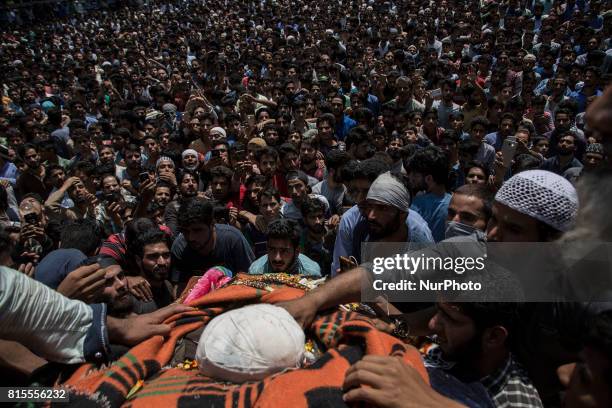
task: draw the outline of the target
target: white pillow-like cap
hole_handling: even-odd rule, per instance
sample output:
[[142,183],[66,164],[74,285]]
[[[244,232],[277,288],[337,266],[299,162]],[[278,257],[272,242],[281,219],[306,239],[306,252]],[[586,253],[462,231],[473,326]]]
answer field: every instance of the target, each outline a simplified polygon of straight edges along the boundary
[[286,369],[299,367],[303,359],[305,338],[302,328],[284,308],[268,304],[257,304],[248,306],[221,314],[210,321],[201,335],[196,354],[201,373],[211,378],[238,383],[259,380]]

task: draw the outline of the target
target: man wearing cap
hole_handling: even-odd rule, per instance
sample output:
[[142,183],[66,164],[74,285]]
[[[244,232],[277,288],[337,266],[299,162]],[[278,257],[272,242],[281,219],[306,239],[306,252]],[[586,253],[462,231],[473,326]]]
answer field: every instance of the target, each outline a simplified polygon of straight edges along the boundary
[[576,190],[569,181],[554,173],[542,170],[529,170],[517,174],[504,183],[496,195],[492,210],[492,215],[487,228],[487,238],[489,242],[549,242],[558,239],[562,233],[569,230],[573,225],[578,209],[578,198]]
[[592,143],[587,146],[583,165],[569,168],[563,173],[563,177],[574,183],[584,174],[590,173],[602,168],[604,163],[605,153],[603,145],[599,143]]

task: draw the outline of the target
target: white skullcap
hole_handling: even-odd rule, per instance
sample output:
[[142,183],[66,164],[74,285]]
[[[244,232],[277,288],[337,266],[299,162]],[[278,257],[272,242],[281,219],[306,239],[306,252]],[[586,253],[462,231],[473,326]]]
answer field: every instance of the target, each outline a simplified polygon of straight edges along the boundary
[[225,138],[226,136],[226,132],[223,128],[219,127],[214,127],[210,129],[210,134],[217,133],[221,135]]
[[562,232],[569,230],[573,225],[578,209],[578,198],[576,190],[568,180],[552,172],[541,170],[530,170],[516,174],[503,184],[495,197],[496,201],[515,210],[538,220]]
[[198,154],[196,150],[192,149],[187,149],[182,152],[182,158],[184,158],[188,155],[193,155],[197,157],[198,157]]
[[174,168],[174,162],[170,157],[166,156],[160,156],[156,163],[156,169],[164,162],[171,162]]
[[410,195],[407,189],[399,180],[392,176],[390,172],[386,172],[377,177],[372,184],[367,195],[367,199],[375,200],[395,207],[402,211],[407,212],[411,202]]
[[196,353],[196,359],[203,374],[212,378],[239,383],[247,381],[260,380],[272,374],[291,368],[298,368],[303,360],[305,340],[303,329],[284,308],[268,304],[257,304],[230,311],[222,314],[210,321],[201,335]]

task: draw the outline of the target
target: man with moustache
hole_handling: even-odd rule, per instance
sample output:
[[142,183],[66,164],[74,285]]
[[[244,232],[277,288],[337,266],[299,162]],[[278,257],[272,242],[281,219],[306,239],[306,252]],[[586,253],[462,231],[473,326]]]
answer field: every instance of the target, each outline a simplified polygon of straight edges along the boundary
[[297,274],[310,277],[321,277],[321,271],[319,265],[308,257],[300,252],[299,246],[301,234],[301,229],[297,221],[289,219],[279,219],[272,222],[268,227],[267,254],[261,257],[251,264],[248,271],[251,274],[256,275],[268,273],[278,273]]
[[181,205],[178,217],[178,226],[181,233],[174,242],[172,246],[172,260],[173,266],[172,281],[180,286],[188,281],[191,276],[201,274],[213,266],[224,266],[231,270],[234,274],[248,271],[250,265],[255,259],[253,252],[248,242],[239,230],[232,226],[224,224],[215,224],[213,216],[213,205],[208,201],[204,201],[196,198],[187,201]]
[[178,192],[179,196],[177,200],[173,200],[166,205],[166,209],[164,215],[165,224],[171,229],[175,235],[178,231],[177,218],[180,205],[186,201],[197,196],[198,192],[198,176],[194,171],[184,170],[181,175],[178,181]]
[[167,234],[156,228],[146,230],[135,239],[135,240],[128,242],[128,253],[133,255],[135,263],[138,267],[140,276],[146,279],[150,286],[152,294],[152,300],[148,302],[143,302],[135,305],[134,312],[138,314],[149,313],[171,304],[175,299],[174,290],[172,284],[168,281],[169,277],[171,264],[171,244]]
[[308,257],[319,264],[324,275],[330,274],[333,249],[335,238],[335,233],[333,229],[327,227],[325,216],[325,206],[321,201],[315,198],[309,198],[302,204],[301,209],[303,216],[303,222],[305,227],[302,236],[302,252]]
[[571,168],[579,168],[583,167],[582,163],[577,159],[575,158],[575,154],[577,147],[577,137],[575,133],[571,131],[566,131],[560,138],[556,150],[557,154],[547,159],[541,164],[540,168],[546,170],[562,175]]

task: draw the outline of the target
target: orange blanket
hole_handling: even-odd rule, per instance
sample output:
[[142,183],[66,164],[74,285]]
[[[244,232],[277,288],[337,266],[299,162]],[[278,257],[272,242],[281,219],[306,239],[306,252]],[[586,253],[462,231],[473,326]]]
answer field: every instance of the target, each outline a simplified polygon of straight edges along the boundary
[[408,364],[414,366],[427,382],[428,376],[417,350],[384,333],[376,330],[366,318],[354,312],[337,311],[318,318],[313,324],[308,334],[328,349],[313,365],[277,374],[262,381],[242,384],[221,383],[200,374],[197,369],[187,371],[177,368],[164,367],[171,360],[177,341],[188,333],[206,324],[210,319],[226,310],[257,302],[275,303],[294,299],[303,295],[303,290],[279,285],[270,285],[274,287],[273,292],[244,286],[229,286],[195,300],[191,305],[198,306],[199,310],[174,316],[168,320],[178,323],[167,338],[156,336],[136,346],[105,370],[96,370],[90,363],[80,367],[63,386],[69,386],[71,402],[84,402],[88,405],[98,405],[108,407],[128,406],[150,408],[157,408],[178,406],[242,408],[255,407],[345,407],[342,397],[342,385],[346,370],[366,354],[400,356]]

